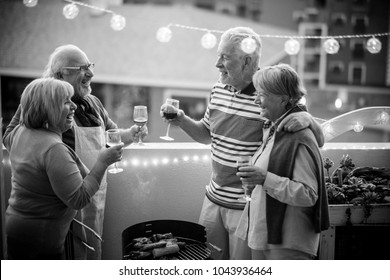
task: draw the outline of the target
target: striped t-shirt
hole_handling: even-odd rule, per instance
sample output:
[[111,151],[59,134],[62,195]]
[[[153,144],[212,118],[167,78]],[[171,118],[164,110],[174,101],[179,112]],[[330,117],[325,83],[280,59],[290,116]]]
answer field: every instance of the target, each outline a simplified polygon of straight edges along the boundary
[[247,87],[241,91],[237,91],[233,87],[220,83],[216,83],[213,87],[210,97],[209,103],[202,122],[210,132],[211,138],[212,170],[211,181],[206,187],[206,194],[209,199],[220,206],[233,209],[244,209],[245,203],[238,200],[244,193],[240,179],[237,175],[236,161],[239,156],[248,155],[252,156],[256,151],[262,142],[262,128],[264,120],[260,115],[260,107],[254,103],[255,97],[255,90],[252,83]]

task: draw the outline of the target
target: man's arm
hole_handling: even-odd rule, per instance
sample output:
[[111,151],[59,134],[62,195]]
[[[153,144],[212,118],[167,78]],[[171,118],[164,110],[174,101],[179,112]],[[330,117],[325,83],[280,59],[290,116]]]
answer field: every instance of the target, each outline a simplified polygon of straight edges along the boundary
[[[177,117],[174,119],[168,121],[173,125],[178,126],[189,136],[194,140],[200,143],[205,144],[210,144],[211,142],[211,138],[209,130],[206,127],[201,121],[196,121],[187,116],[186,115],[183,110],[178,110]],[[163,116],[162,110],[161,112],[161,116],[166,120]]]
[[143,141],[148,134],[148,129],[146,125],[141,128],[138,126],[134,124],[134,125],[127,129],[120,129],[121,131],[121,139],[125,146],[129,145],[134,142],[138,142],[140,136]]
[[319,147],[323,146],[325,142],[325,138],[322,129],[321,125],[307,112],[298,112],[289,115],[281,121],[278,127],[277,131],[283,130],[293,132],[295,132],[308,127],[313,131]]

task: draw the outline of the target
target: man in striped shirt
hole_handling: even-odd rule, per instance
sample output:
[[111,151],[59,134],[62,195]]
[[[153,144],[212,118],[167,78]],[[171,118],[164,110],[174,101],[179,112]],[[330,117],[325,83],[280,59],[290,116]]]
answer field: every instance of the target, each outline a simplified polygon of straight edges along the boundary
[[[196,121],[185,115],[182,110],[178,110],[178,116],[170,123],[177,125],[193,139],[198,142],[211,145],[212,163],[212,173],[210,183],[206,187],[206,194],[199,221],[206,229],[208,241],[222,249],[221,253],[213,250],[212,259],[251,259],[251,253],[246,241],[237,238],[234,234],[245,205],[243,201],[239,199],[244,193],[240,179],[236,174],[236,162],[239,156],[248,155],[252,156],[261,144],[262,138],[262,129],[265,119],[261,117],[259,108],[254,102],[256,96],[252,78],[259,66],[261,47],[260,37],[252,29],[245,27],[237,27],[228,30],[222,35],[217,54],[218,54],[216,65],[220,72],[220,79],[212,88],[208,106],[203,119]],[[294,114],[279,126],[281,130],[296,131],[309,126],[316,135],[319,146],[323,145],[324,139],[320,125],[305,111]],[[247,38],[252,38],[246,48],[240,43]],[[254,51],[248,51],[253,46]],[[164,104],[160,109],[164,111]]]

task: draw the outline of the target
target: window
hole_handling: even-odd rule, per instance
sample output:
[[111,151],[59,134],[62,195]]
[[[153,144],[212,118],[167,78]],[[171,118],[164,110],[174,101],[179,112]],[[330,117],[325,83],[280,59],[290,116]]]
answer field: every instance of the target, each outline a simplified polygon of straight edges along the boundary
[[331,15],[331,19],[333,24],[336,26],[344,26],[347,20],[347,18],[345,14],[343,13],[335,13]]
[[197,0],[195,3],[195,6],[199,8],[210,10],[214,10],[215,8],[215,4],[208,1],[201,0]]
[[367,16],[365,15],[352,15],[351,19],[351,23],[354,29],[354,32],[357,33],[364,33],[369,23],[369,20]]
[[243,18],[247,16],[246,15],[247,10],[245,5],[238,5],[237,10],[237,12],[238,16],[243,17]]
[[329,71],[333,74],[342,74],[340,73],[344,72],[344,63],[340,61],[330,61],[329,64]]
[[365,52],[365,43],[364,39],[357,38],[359,39],[351,39],[350,43],[350,47],[352,51],[352,57],[356,59],[360,59],[364,58]]
[[292,15],[294,22],[295,22],[299,23],[304,21],[308,18],[306,14],[304,12],[300,11],[293,11],[293,15]]
[[364,85],[366,81],[366,65],[363,63],[351,62],[349,65],[348,82],[349,84],[358,85]]
[[355,5],[359,6],[366,5],[368,4],[368,0],[352,0],[352,4]]

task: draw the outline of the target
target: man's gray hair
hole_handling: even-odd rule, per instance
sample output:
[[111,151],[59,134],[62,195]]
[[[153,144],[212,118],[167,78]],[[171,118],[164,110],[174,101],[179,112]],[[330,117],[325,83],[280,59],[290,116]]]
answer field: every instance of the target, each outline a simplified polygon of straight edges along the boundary
[[241,47],[241,43],[244,39],[248,38],[252,38],[255,42],[256,46],[255,50],[252,53],[248,54],[250,57],[254,58],[252,67],[255,68],[252,70],[256,71],[259,66],[261,55],[261,51],[262,45],[260,36],[252,29],[248,27],[235,27],[227,30],[222,34],[221,38],[221,42],[223,42],[227,41],[232,42],[235,46],[236,50],[241,50],[244,54],[244,52]]
[[67,45],[63,45],[56,48],[50,56],[47,65],[46,65],[42,75],[42,78],[50,78],[48,77],[60,78],[59,75],[61,74],[61,70],[68,62],[70,54],[76,51],[81,51],[78,47],[74,45],[69,44]]

